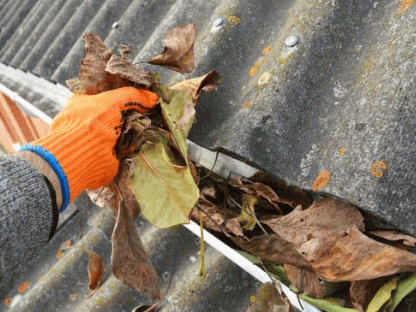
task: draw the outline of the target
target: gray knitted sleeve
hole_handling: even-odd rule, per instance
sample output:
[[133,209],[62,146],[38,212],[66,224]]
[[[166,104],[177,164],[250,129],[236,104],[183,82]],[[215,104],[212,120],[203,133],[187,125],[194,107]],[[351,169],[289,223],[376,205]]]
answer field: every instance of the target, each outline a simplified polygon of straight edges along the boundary
[[13,283],[14,278],[23,273],[29,262],[38,255],[40,250],[48,241],[55,222],[54,217],[51,194],[47,182],[44,178],[28,160],[16,156],[8,155],[0,156],[0,299],[5,297]]

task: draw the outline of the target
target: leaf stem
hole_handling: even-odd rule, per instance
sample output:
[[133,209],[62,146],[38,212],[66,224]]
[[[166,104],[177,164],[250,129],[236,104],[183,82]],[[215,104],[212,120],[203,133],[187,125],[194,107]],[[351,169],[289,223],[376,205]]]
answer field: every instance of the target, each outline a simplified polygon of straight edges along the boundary
[[200,241],[201,239],[200,248],[200,260],[199,277],[203,279],[206,279],[205,259],[204,250],[204,239],[203,226],[202,215],[200,210],[198,210],[198,214],[200,223]]

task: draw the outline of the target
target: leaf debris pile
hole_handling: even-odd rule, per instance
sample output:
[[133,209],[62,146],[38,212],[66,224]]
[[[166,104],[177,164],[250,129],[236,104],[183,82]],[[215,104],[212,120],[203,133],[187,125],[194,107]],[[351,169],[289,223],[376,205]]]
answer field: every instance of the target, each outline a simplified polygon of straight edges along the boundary
[[[289,187],[263,172],[249,179],[241,177],[222,179],[192,163],[188,157],[186,139],[195,119],[195,108],[201,93],[214,91],[221,80],[215,70],[201,77],[186,80],[171,86],[162,85],[155,74],[142,70],[126,58],[132,52],[125,46],[119,46],[119,56],[113,54],[97,35],[87,34],[85,38],[85,57],[81,62],[79,77],[66,82],[74,93],[95,94],[125,86],[133,86],[150,90],[159,94],[159,106],[147,115],[131,112],[125,113],[121,136],[115,148],[121,163],[117,177],[103,189],[95,192],[94,201],[99,191],[99,205],[112,208],[117,219],[112,238],[113,249],[112,262],[113,274],[121,281],[152,298],[162,298],[156,272],[146,254],[134,226],[134,220],[140,212],[154,225],[164,228],[188,222],[190,218],[202,223],[205,228],[235,246],[255,257],[255,262],[264,267],[270,274],[298,291],[303,299],[327,311],[343,311],[342,304],[356,311],[393,311],[410,291],[416,288],[416,276],[405,272],[416,271],[416,256],[408,251],[416,243],[414,238],[396,232],[371,230],[367,231],[363,216],[355,206],[329,198],[312,200],[306,192]],[[191,73],[195,67],[193,48],[197,31],[193,23],[170,30],[163,41],[165,49],[148,63],[166,67],[181,73]],[[283,295],[274,294],[268,284],[260,292],[247,311],[274,311],[278,309],[293,311]],[[388,293],[382,290],[383,283],[390,286]],[[339,295],[345,299],[329,300],[331,296]]]

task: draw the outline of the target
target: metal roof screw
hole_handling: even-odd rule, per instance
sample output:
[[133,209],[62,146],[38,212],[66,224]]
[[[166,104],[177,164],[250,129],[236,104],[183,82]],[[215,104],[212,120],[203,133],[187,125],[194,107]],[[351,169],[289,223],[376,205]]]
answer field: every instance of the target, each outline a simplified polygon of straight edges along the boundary
[[218,27],[222,25],[223,21],[222,18],[218,18],[213,22],[213,26],[216,27]]
[[111,27],[113,28],[111,29],[117,29],[119,27],[119,23],[118,22],[114,22],[116,23],[113,23]]
[[285,41],[286,46],[289,47],[294,47],[298,42],[298,38],[295,36],[289,36]]

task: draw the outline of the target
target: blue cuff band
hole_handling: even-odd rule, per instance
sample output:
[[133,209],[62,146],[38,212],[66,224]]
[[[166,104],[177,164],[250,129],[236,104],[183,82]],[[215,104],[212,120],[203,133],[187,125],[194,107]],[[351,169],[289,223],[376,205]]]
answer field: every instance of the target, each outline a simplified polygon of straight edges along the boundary
[[19,151],[28,151],[33,152],[40,156],[49,163],[50,166],[52,167],[59,179],[60,184],[62,193],[63,201],[62,206],[59,212],[63,212],[69,204],[70,193],[68,181],[66,176],[60,165],[53,155],[47,150],[41,146],[37,145],[28,144],[21,147]]

